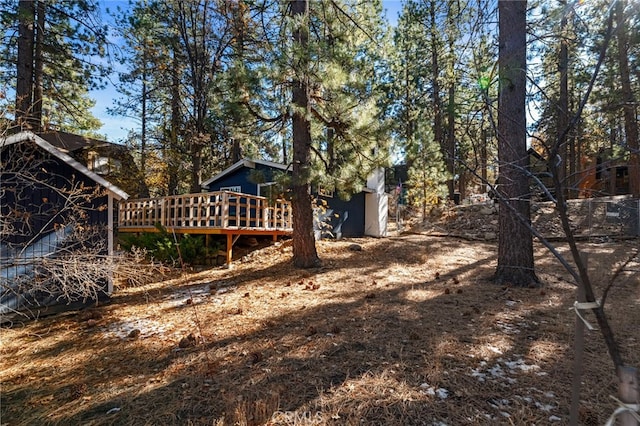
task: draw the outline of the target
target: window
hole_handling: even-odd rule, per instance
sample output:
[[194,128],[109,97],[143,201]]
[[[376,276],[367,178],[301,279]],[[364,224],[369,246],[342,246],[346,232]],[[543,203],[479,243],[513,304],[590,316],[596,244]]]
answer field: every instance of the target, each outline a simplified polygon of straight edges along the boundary
[[257,189],[257,195],[260,196],[267,197],[271,197],[272,195],[272,186],[275,185],[275,182],[268,182],[264,183],[258,184]]
[[220,190],[221,191],[239,192],[238,193],[242,192],[241,186],[225,186],[227,187],[221,187]]
[[318,186],[318,195],[323,196],[329,198],[333,198],[334,196],[335,188],[331,188],[331,189],[323,187],[324,186]]
[[108,174],[116,171],[121,168],[121,162],[112,158],[101,156],[98,152],[94,151],[90,151],[87,156],[87,168],[97,174],[102,175]]

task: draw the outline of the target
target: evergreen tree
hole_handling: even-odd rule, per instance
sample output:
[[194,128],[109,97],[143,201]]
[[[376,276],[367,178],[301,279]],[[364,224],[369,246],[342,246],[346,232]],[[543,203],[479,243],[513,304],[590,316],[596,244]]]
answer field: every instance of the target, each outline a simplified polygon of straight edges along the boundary
[[499,79],[498,128],[499,172],[498,189],[500,194],[498,260],[495,278],[497,282],[526,287],[539,282],[534,270],[532,235],[530,231],[530,215],[528,179],[527,171],[528,159],[526,144],[526,119],[525,104],[526,82],[526,19],[527,1],[499,0]]
[[413,1],[404,4],[394,36],[395,53],[392,57],[392,92],[391,115],[394,119],[393,134],[409,173],[410,203],[421,207],[424,219],[429,203],[446,196],[446,186],[442,185],[447,179],[441,147],[441,142],[443,133],[439,81],[434,79],[434,75],[439,75],[437,59],[439,52],[433,53],[434,47],[440,43],[433,38],[437,30],[431,31],[432,6],[436,4]]
[[[140,117],[140,161],[145,162],[149,136],[154,135],[155,143],[166,163],[166,171],[169,175],[167,193],[185,192],[199,192],[202,174],[221,170],[230,149],[229,129],[231,120],[228,116],[223,120],[219,118],[224,93],[219,89],[228,66],[231,40],[231,13],[228,4],[206,0],[196,2],[175,0],[170,2],[138,1],[119,19],[122,34],[127,36],[128,48],[123,59],[129,69],[121,75],[120,91],[125,95],[118,109],[112,112],[127,111]],[[179,187],[185,181],[185,171],[188,188]]]
[[292,82],[292,105],[294,109],[292,120],[293,155],[292,194],[293,224],[293,262],[296,267],[303,268],[315,267],[320,265],[315,245],[310,193],[311,146],[312,142],[309,104],[310,60],[308,53],[309,41],[309,5],[308,0],[293,0],[291,4],[291,16],[294,23],[293,34],[293,47],[296,51],[294,68],[295,76]]
[[635,95],[632,86],[630,73],[628,53],[629,51],[629,43],[627,5],[626,0],[617,0],[615,6],[617,45],[617,56],[619,71],[621,90],[621,97],[623,105],[623,110],[626,145],[629,151],[629,160],[628,167],[630,190],[631,194],[635,197],[640,197],[640,138],[638,128],[638,109],[636,101],[639,97]]
[[18,126],[39,131],[47,127],[73,132],[90,133],[100,127],[100,123],[88,110],[95,104],[88,96],[88,90],[102,86],[109,71],[103,60],[106,54],[107,40],[105,26],[101,25],[97,3],[89,0],[19,1],[16,6],[14,1],[4,0],[0,5],[0,20],[3,24],[3,41],[0,53],[1,84],[7,87],[15,87],[14,118]]
[[[434,153],[433,158],[425,164],[422,156],[423,167],[434,167],[429,176],[435,176],[436,170],[440,170],[440,177],[433,188],[437,194],[441,189],[440,182],[447,182],[447,192],[440,198],[452,198],[456,189],[463,195],[471,180],[466,178],[477,173],[487,182],[490,165],[487,157],[495,151],[492,127],[495,85],[492,85],[492,68],[495,58],[490,30],[491,13],[486,12],[490,2],[439,2],[414,0],[405,4],[396,29],[393,82],[392,114],[396,117],[395,138],[399,141],[409,170],[419,172],[411,181],[418,182],[423,175],[419,169],[412,166],[414,153]],[[419,146],[427,143],[434,146]]]

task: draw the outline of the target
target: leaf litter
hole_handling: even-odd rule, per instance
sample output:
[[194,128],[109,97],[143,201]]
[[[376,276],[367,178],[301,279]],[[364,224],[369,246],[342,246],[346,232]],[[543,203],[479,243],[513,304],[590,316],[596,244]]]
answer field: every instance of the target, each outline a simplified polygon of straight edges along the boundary
[[[490,279],[496,263],[496,243],[430,235],[428,231],[417,230],[383,239],[364,238],[317,242],[323,266],[309,271],[291,268],[291,242],[280,242],[236,259],[231,269],[220,268],[176,273],[171,279],[136,287],[119,287],[110,303],[90,308],[100,313],[90,326],[81,312],[50,317],[1,329],[2,424],[79,424],[352,425],[568,424],[575,318],[568,309],[574,301],[575,288],[557,262],[536,245],[536,264],[544,290],[496,286]],[[615,408],[608,395],[616,393],[617,382],[599,334],[592,332],[586,334],[580,414],[582,424],[603,424]],[[634,326],[640,321],[640,292],[637,276],[628,272],[610,294],[608,314],[630,365],[639,365],[640,352]],[[633,242],[621,241],[587,245],[594,270],[601,271],[622,258]]]

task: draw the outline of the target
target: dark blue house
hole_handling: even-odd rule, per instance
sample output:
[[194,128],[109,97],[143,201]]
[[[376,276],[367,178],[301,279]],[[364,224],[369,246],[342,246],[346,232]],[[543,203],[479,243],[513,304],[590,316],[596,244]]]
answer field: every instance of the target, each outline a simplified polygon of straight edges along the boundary
[[[384,191],[384,173],[381,168],[371,174],[363,191],[353,195],[349,200],[343,200],[331,191],[313,188],[320,206],[316,211],[317,226],[316,231],[316,238],[331,237],[335,238],[369,236],[382,237],[387,235],[387,195]],[[270,193],[276,186],[277,173],[291,173],[291,168],[285,165],[273,162],[261,160],[242,159],[213,177],[202,183],[203,191],[224,191],[224,190],[268,197],[276,194]]]
[[[61,303],[72,302],[64,298],[70,295],[82,300],[92,298],[70,292],[65,293],[57,290],[73,283],[66,275],[63,283],[47,275],[42,266],[47,260],[89,251],[98,255],[113,255],[114,245],[115,204],[120,200],[128,198],[128,194],[79,162],[68,154],[64,148],[58,148],[39,136],[30,132],[23,132],[0,139],[0,239],[0,318],[26,309],[35,315],[43,314],[46,308]],[[99,296],[111,294],[113,288],[110,276],[105,282]],[[84,237],[89,230],[96,231]]]
[[270,190],[275,184],[276,175],[279,173],[291,173],[291,169],[285,165],[269,161],[259,160],[242,159],[213,177],[202,183],[201,186],[203,190],[211,192],[220,191],[227,191],[238,192],[252,195],[267,196],[271,195]]

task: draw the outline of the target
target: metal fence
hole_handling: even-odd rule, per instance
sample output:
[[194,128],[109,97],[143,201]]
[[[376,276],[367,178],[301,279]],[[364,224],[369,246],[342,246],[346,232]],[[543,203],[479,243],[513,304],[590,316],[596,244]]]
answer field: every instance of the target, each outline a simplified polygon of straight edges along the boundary
[[568,200],[568,211],[572,227],[576,235],[595,237],[626,236],[640,236],[640,200],[624,196],[610,197],[573,200]]

